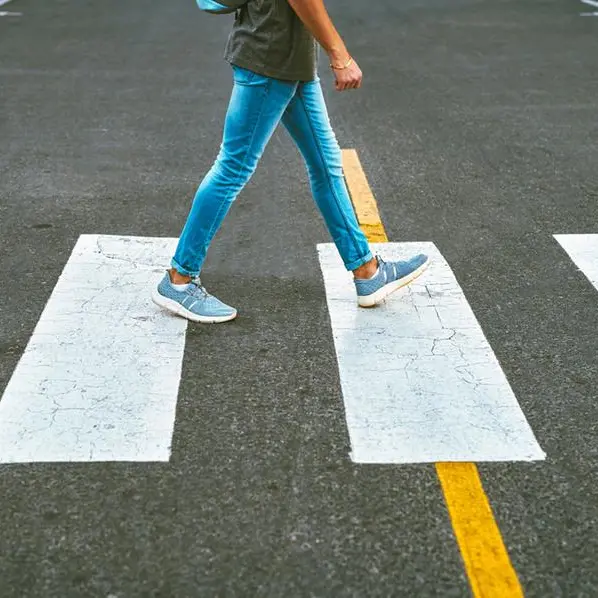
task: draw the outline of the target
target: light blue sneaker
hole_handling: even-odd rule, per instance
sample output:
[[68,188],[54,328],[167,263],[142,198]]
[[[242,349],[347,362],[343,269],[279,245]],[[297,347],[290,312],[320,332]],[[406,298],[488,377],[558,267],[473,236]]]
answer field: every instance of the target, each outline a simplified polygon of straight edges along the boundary
[[358,298],[358,304],[362,307],[372,307],[383,301],[391,293],[415,280],[429,266],[429,257],[423,254],[419,254],[407,261],[385,262],[380,256],[376,256],[378,263],[378,272],[372,279],[354,279]]
[[169,274],[167,271],[164,277],[152,294],[152,300],[158,305],[176,314],[194,322],[207,323],[220,323],[234,319],[237,315],[237,311],[208,293],[201,283],[199,278],[193,279],[184,291],[176,290],[171,283]]

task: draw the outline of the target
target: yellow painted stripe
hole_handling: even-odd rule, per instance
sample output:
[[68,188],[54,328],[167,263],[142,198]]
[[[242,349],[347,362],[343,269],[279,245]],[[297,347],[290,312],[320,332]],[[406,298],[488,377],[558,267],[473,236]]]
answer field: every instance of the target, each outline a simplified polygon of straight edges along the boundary
[[436,463],[436,469],[444,494],[445,499],[473,593],[476,598],[518,598],[523,597],[522,589],[504,544],[490,505],[481,483],[477,467],[474,463]]
[[[523,592],[516,573],[512,565],[487,497],[482,486],[477,467],[474,463],[437,463],[436,468],[453,528],[461,553],[474,598],[523,598]],[[387,236],[378,211],[377,204],[355,150],[343,150],[343,167],[348,188],[361,227],[370,242],[388,242]]]
[[345,177],[360,226],[370,242],[389,242],[382,223],[375,198],[370,188],[356,151],[352,149],[347,150],[343,150],[343,168]]

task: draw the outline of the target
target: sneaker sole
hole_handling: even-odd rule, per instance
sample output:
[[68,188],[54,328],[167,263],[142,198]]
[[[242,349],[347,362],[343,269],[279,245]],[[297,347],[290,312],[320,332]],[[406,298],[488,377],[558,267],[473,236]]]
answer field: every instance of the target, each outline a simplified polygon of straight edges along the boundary
[[194,322],[201,323],[220,323],[232,320],[237,317],[237,311],[235,310],[233,314],[222,316],[202,316],[194,313],[188,310],[179,303],[173,300],[163,296],[156,291],[153,291],[151,298],[154,303],[174,314]]
[[424,263],[410,274],[384,286],[374,293],[366,296],[358,296],[358,303],[360,307],[374,307],[395,291],[408,285],[420,276],[427,268],[430,262],[429,257]]

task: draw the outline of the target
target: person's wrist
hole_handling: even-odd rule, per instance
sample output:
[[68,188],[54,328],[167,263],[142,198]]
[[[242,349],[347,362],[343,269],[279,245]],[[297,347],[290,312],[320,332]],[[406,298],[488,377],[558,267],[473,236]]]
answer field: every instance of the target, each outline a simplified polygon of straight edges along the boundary
[[344,70],[350,67],[351,65],[354,61],[352,57],[348,57],[350,58],[344,63],[340,65],[334,65],[332,62],[330,65],[331,69],[336,70]]
[[328,51],[328,55],[330,64],[333,68],[343,68],[351,58],[349,53],[346,48],[335,48]]

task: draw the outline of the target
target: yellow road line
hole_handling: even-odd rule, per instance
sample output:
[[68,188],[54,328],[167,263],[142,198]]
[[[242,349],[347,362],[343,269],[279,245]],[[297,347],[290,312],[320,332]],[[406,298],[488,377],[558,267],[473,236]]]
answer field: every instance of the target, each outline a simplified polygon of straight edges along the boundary
[[364,173],[358,155],[354,149],[343,150],[343,166],[345,177],[358,218],[360,226],[370,242],[389,242],[382,223],[375,198],[370,188],[366,177]]
[[515,571],[511,563],[479,476],[478,469],[474,463],[436,463],[436,470],[444,492],[445,499],[473,593],[474,597],[510,598],[523,597],[523,593]]
[[[462,556],[474,598],[523,598],[523,592],[516,573],[513,567],[480,479],[477,467],[474,463],[437,463],[436,468],[453,528]],[[387,236],[379,214],[376,202],[355,150],[343,150],[343,167],[347,184],[360,226],[370,242],[388,242]]]

